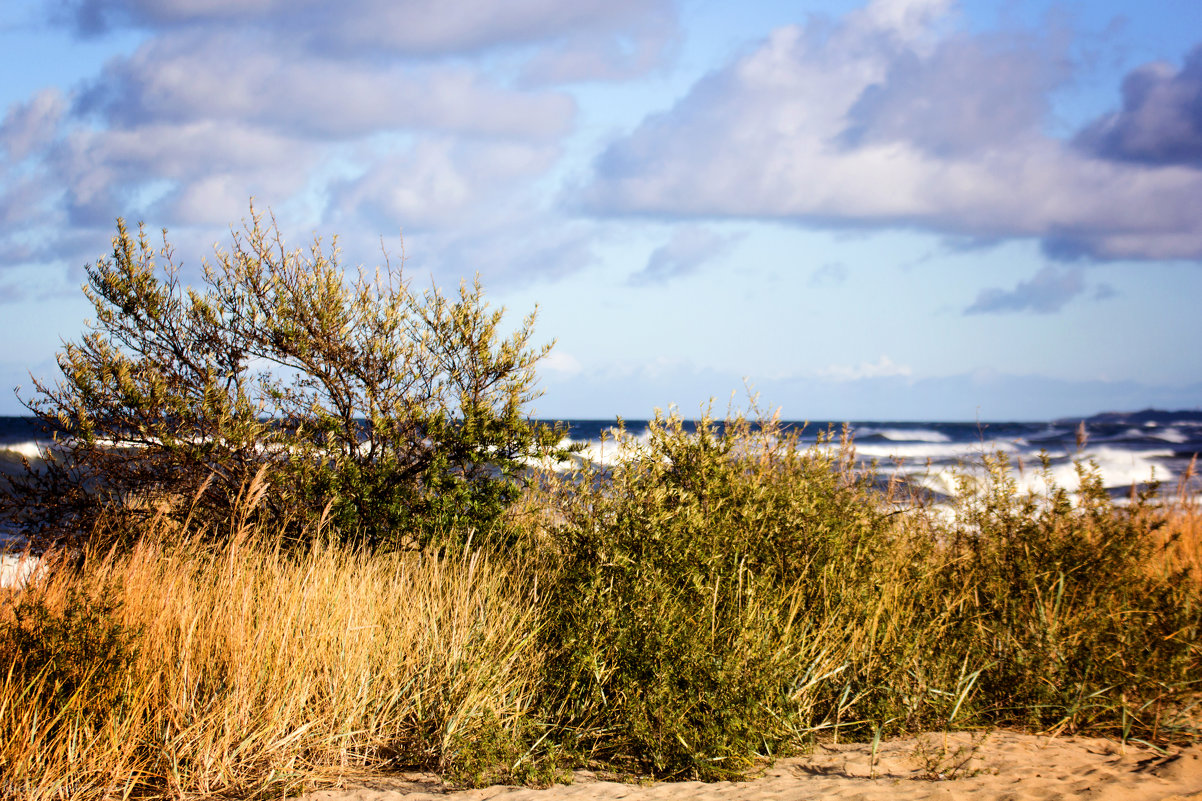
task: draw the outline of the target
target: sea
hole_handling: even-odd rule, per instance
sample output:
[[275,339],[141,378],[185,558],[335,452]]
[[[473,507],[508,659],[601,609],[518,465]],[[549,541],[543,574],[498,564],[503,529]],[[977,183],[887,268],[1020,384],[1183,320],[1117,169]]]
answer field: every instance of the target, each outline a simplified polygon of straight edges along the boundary
[[[1074,463],[1081,460],[1095,465],[1106,487],[1118,498],[1133,487],[1158,481],[1164,490],[1173,489],[1197,454],[1202,453],[1202,410],[1168,411],[1149,409],[1135,412],[1105,412],[1088,417],[1019,422],[993,421],[847,421],[858,457],[865,465],[875,463],[878,473],[886,477],[898,473],[942,496],[955,493],[956,477],[980,468],[984,454],[1006,453],[1020,482],[1036,490],[1044,480],[1039,469],[1041,453],[1050,460],[1050,474],[1057,486],[1074,489],[1077,481]],[[49,440],[30,417],[0,417],[0,471],[20,463],[21,456],[36,458]],[[617,419],[564,420],[570,440],[584,444],[584,457],[601,464],[619,456],[611,438]],[[784,426],[799,431],[803,440],[817,441],[825,431],[841,431],[844,421],[791,421]],[[625,430],[638,441],[647,439],[649,420],[624,420]]]
[[[961,477],[981,474],[985,457],[1004,453],[1020,487],[1041,492],[1049,481],[1071,491],[1078,487],[1077,462],[1084,463],[1097,471],[1110,494],[1118,501],[1130,495],[1131,488],[1144,489],[1156,483],[1163,494],[1176,494],[1180,488],[1192,496],[1202,493],[1202,484],[1195,475],[1183,489],[1177,483],[1190,472],[1190,464],[1202,450],[1202,410],[1169,411],[1150,409],[1133,412],[1105,412],[1086,417],[1036,421],[846,421],[858,460],[865,466],[873,465],[882,480],[896,475],[927,489],[936,500],[954,495]],[[569,438],[585,444],[585,456],[596,461],[609,461],[618,455],[611,445],[607,451],[603,441],[615,427],[612,420],[568,420]],[[845,421],[792,421],[783,425],[799,431],[802,441],[817,442],[827,432],[840,433]],[[625,430],[637,440],[647,438],[648,421],[625,420]],[[1045,473],[1042,459],[1046,458],[1050,467]]]
[[[1075,465],[1081,461],[1096,469],[1109,493],[1120,503],[1135,489],[1158,483],[1162,494],[1202,499],[1202,481],[1196,476],[1183,483],[1202,448],[1202,410],[1168,411],[1150,409],[1136,412],[1109,412],[1081,418],[1018,422],[948,421],[847,421],[859,462],[874,467],[881,481],[900,476],[912,486],[925,489],[936,504],[955,495],[963,478],[980,474],[985,456],[1006,453],[1019,486],[1036,492],[1046,489],[1048,476],[1056,486],[1072,491],[1079,485]],[[0,473],[20,469],[22,457],[37,460],[50,440],[31,417],[0,417]],[[580,457],[604,466],[622,455],[613,438],[615,420],[565,420],[569,439],[584,446]],[[18,532],[0,530],[0,559],[0,586],[21,582],[37,564],[14,555],[25,543]],[[829,432],[841,433],[844,421],[794,421],[783,424],[817,447]],[[625,431],[637,443],[649,439],[648,420],[624,420]],[[1050,464],[1046,473],[1041,466],[1043,458]],[[694,430],[694,424],[685,422],[685,430]]]

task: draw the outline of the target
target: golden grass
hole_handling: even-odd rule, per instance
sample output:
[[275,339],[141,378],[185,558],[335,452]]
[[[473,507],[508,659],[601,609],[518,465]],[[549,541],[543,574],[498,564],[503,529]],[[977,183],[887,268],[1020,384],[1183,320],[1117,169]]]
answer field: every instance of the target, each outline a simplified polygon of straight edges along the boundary
[[344,549],[315,546],[299,556],[252,541],[254,532],[243,532],[223,547],[207,547],[195,538],[174,546],[147,536],[125,555],[89,555],[83,570],[58,570],[21,595],[9,596],[3,613],[11,620],[19,597],[54,615],[86,598],[114,603],[121,626],[140,634],[132,668],[119,678],[125,702],[118,713],[88,719],[86,689],[64,704],[50,702],[54,670],[32,678],[17,669],[19,654],[0,684],[0,794],[32,799],[120,797],[150,793],[174,797],[292,790],[335,773],[392,763],[444,769],[464,744],[520,720],[530,702],[539,659],[534,647],[534,588],[527,578],[473,553],[450,559],[408,554],[370,557]]
[[1202,507],[1199,503],[1198,490],[1197,456],[1196,454],[1178,480],[1174,493],[1163,500],[1156,510],[1160,518],[1156,532],[1160,557],[1156,566],[1166,568],[1171,571],[1183,571],[1189,574],[1195,582],[1202,584]]
[[1164,559],[1168,567],[1175,570],[1186,570],[1197,582],[1202,583],[1202,509],[1194,502],[1183,505],[1173,505],[1166,510],[1164,526],[1159,530],[1164,549]]
[[1185,479],[1175,498],[1115,508],[1100,485],[1083,487],[1081,505],[1057,493],[1030,499],[1018,492],[1003,463],[951,519],[914,500],[881,499],[853,474],[848,453],[773,451],[776,462],[732,456],[668,426],[658,444],[666,452],[605,477],[549,477],[509,511],[513,542],[504,553],[365,553],[318,529],[304,548],[283,543],[253,521],[267,485],[259,478],[247,488],[226,531],[157,520],[93,540],[124,545],[53,563],[26,590],[0,593],[0,799],[276,796],[369,770],[415,766],[468,782],[552,776],[569,762],[673,776],[737,776],[763,754],[802,746],[816,737],[873,738],[938,728],[1017,726],[1045,732],[1084,731],[1155,740],[1198,736],[1177,720],[1199,676],[1199,584],[1202,580],[1202,515]]

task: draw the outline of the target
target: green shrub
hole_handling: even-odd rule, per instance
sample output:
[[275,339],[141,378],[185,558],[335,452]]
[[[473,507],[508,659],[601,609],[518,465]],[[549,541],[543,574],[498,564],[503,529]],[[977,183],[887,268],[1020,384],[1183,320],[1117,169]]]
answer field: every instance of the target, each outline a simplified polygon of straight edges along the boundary
[[644,448],[623,434],[618,441],[630,454],[609,472],[588,469],[563,485],[561,523],[554,530],[562,563],[546,604],[547,712],[574,749],[595,759],[660,776],[713,778],[739,776],[757,755],[789,746],[802,719],[796,691],[806,669],[807,619],[826,616],[855,600],[851,577],[866,569],[885,529],[864,477],[856,477],[841,460],[847,453],[804,449],[772,420],[756,424],[741,418],[719,424],[705,418],[689,434],[678,417],[656,417]]
[[1151,494],[1137,495],[1128,506],[1116,505],[1105,490],[1096,465],[1078,461],[1079,490],[1073,494],[1053,482],[1045,456],[1042,492],[1020,492],[1004,454],[986,458],[988,480],[976,490],[966,486],[950,538],[943,580],[962,601],[949,615],[953,633],[942,643],[982,669],[974,705],[977,715],[998,724],[1121,732],[1153,732],[1162,727],[1161,716],[1202,678],[1199,644],[1202,620],[1197,583],[1183,570],[1170,568],[1160,552],[1166,545],[1155,535],[1164,519]]
[[4,496],[4,512],[51,539],[85,536],[103,512],[120,512],[129,519],[166,515],[196,520],[222,532],[240,493],[265,465],[267,486],[256,512],[271,524],[297,533],[323,515],[337,525],[331,529],[374,546],[422,546],[473,533],[481,542],[519,491],[526,459],[551,453],[563,432],[527,419],[525,408],[534,395],[534,365],[550,348],[530,348],[533,314],[506,338],[501,331],[502,312],[489,309],[478,281],[449,298],[436,289],[412,292],[398,268],[347,278],[338,264],[338,251],[315,242],[308,252],[286,250],[273,221],[267,224],[252,210],[252,222],[203,270],[203,287],[184,286],[169,244],[156,251],[141,226],[133,235],[119,219],[111,257],[88,266],[85,293],[96,311],[90,332],[58,354],[62,377],[55,386],[39,384],[27,406],[60,441],[43,470],[28,470]]
[[1009,726],[1094,731],[1153,738],[1171,736],[1172,715],[1202,677],[1198,637],[1202,618],[1198,584],[1157,556],[1159,514],[1148,497],[1118,507],[1105,491],[1094,467],[1080,466],[1081,490],[1074,495],[1048,481],[1046,493],[1021,494],[1004,461],[992,461],[986,482],[966,482],[953,521],[919,504],[900,504],[877,491],[872,472],[858,471],[849,439],[808,448],[773,422],[701,420],[690,434],[677,417],[658,417],[642,446],[623,433],[618,444],[628,453],[612,469],[588,468],[559,485],[555,573],[544,601],[544,714],[562,744],[583,758],[661,777],[738,777],[757,756],[800,746],[817,731],[855,739],[947,728]]
[[0,630],[0,664],[14,671],[29,693],[22,703],[48,711],[50,729],[69,723],[93,727],[125,709],[128,701],[126,690],[130,671],[137,661],[141,633],[121,623],[119,604],[102,597],[86,597],[74,588],[58,603],[50,603],[35,585],[23,591],[9,621]]

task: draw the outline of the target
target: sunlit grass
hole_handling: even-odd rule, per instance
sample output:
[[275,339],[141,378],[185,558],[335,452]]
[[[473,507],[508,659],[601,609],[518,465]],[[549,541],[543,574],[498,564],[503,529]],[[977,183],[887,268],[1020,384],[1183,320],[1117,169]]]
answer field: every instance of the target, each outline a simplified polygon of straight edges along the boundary
[[[170,796],[292,790],[348,770],[405,766],[453,772],[465,763],[461,752],[480,738],[504,739],[526,715],[533,701],[539,659],[534,644],[533,576],[474,553],[440,559],[415,553],[379,555],[317,545],[301,553],[280,549],[254,531],[240,531],[220,547],[194,536],[181,541],[158,541],[153,530],[128,553],[88,554],[80,566],[49,571],[47,578],[7,598],[3,681],[0,685],[0,775],[25,798],[95,797],[152,791]],[[76,620],[94,632],[108,628],[109,641],[89,644],[45,633],[70,628]]]
[[156,521],[94,541],[133,543],[113,550],[54,555],[38,580],[4,595],[0,631],[0,782],[9,794],[33,799],[202,794],[279,795],[355,773],[413,767],[438,771],[452,782],[545,781],[578,764],[670,778],[738,777],[760,758],[796,750],[822,737],[865,739],[936,729],[1071,731],[1162,743],[1192,738],[1190,704],[1202,676],[1199,512],[1188,490],[1116,505],[1086,464],[1073,494],[1053,485],[1034,495],[1020,488],[1004,458],[995,457],[952,509],[935,512],[915,498],[886,498],[838,436],[811,448],[770,421],[702,424],[691,434],[672,418],[655,421],[645,442],[622,442],[629,458],[607,466],[544,475],[507,517],[504,551],[453,547],[423,552],[372,552],[332,543],[352,539],[312,529],[307,543],[286,542],[254,523],[259,486],[247,487],[236,523],[221,531]]

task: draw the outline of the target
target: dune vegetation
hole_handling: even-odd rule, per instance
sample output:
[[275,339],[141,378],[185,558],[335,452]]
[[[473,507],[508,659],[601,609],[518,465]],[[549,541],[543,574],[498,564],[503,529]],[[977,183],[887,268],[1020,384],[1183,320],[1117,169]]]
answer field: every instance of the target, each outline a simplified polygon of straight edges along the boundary
[[553,781],[578,765],[661,778],[737,778],[763,758],[805,748],[817,738],[872,739],[928,730],[995,728],[1092,733],[1157,744],[1195,737],[1190,710],[1199,675],[1198,512],[1191,504],[1145,498],[1116,506],[1082,466],[1083,488],[1074,498],[1061,488],[1037,497],[1020,495],[1000,457],[988,482],[961,497],[951,518],[911,498],[886,498],[856,465],[850,441],[801,448],[792,434],[737,420],[687,433],[670,417],[616,466],[542,475],[500,523],[505,536],[436,549],[373,550],[316,527],[300,544],[255,520],[266,483],[250,481],[225,531],[177,524],[164,514],[143,522],[132,545],[52,552],[42,577],[4,597],[0,633],[0,765],[8,791],[27,798],[280,793],[364,771],[431,769],[454,783]]
[[[760,762],[831,738],[867,741],[930,730],[1071,732],[1160,745],[1197,738],[1194,704],[1202,671],[1202,521],[1187,474],[1178,490],[1113,502],[1090,463],[1078,464],[1079,486],[1021,491],[1004,453],[982,454],[982,473],[941,506],[861,463],[846,432],[824,432],[813,445],[769,415],[708,417],[687,428],[678,415],[657,416],[645,438],[618,432],[605,465],[558,447],[558,434],[523,418],[539,351],[527,349],[530,321],[506,339],[475,285],[453,299],[411,294],[399,279],[336,280],[336,261],[315,248],[309,262],[267,246],[256,219],[248,240],[210,272],[209,292],[180,288],[177,272],[158,272],[146,241],[120,230],[113,259],[89,269],[98,327],[63,355],[64,380],[29,404],[61,437],[59,449],[6,489],[2,512],[39,538],[46,567],[24,586],[0,591],[0,793],[20,799],[282,795],[369,771],[426,770],[454,784],[564,781],[575,766],[664,779],[738,779]],[[275,359],[289,382],[248,370]]]

